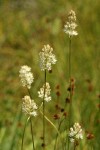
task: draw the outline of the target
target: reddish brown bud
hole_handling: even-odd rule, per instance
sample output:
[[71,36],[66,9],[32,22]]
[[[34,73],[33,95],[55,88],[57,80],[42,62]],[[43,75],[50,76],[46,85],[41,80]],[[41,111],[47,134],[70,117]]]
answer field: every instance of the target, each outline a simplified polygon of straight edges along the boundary
[[61,112],[64,112],[64,108],[61,108]]
[[64,112],[63,115],[65,118],[67,116],[67,112]]
[[52,73],[52,70],[49,70],[49,73]]
[[66,98],[66,103],[70,103],[70,98]]
[[100,104],[98,104],[98,108],[100,109]]
[[54,117],[55,120],[59,119],[61,117],[57,114],[55,114]]
[[73,78],[70,79],[71,83],[73,83],[71,82],[75,83],[75,79]]
[[98,98],[100,98],[100,94],[98,94]]
[[45,144],[43,142],[41,146],[44,147],[45,147]]
[[94,135],[90,133],[87,134],[87,139],[90,140],[94,138]]
[[91,80],[90,79],[86,79],[87,84],[88,83],[91,83]]
[[60,92],[58,90],[56,93],[57,96],[60,96]]
[[59,89],[60,87],[60,85],[58,85],[57,84],[56,89]]
[[70,92],[71,91],[71,87],[69,87],[66,89]]
[[60,107],[57,103],[55,106],[56,109],[60,109]]

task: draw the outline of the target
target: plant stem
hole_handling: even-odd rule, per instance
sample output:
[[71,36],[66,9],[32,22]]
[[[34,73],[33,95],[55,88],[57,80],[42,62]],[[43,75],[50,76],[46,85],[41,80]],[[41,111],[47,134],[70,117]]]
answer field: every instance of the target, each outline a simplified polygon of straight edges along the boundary
[[76,146],[77,147],[75,143],[74,144],[74,150],[76,150]]
[[32,122],[32,118],[30,116],[30,124],[31,130],[32,140],[33,146],[33,150],[35,150],[34,140],[33,131]]
[[[30,124],[31,130],[32,140],[33,146],[33,150],[35,150],[34,141],[33,131],[32,122],[32,118],[30,116]],[[30,97],[32,100],[32,97],[29,89],[27,89]]]
[[74,150],[76,150],[76,146],[74,144]]
[[[53,121],[52,123],[48,117],[44,115],[44,118],[54,127],[60,137],[60,134],[58,130],[54,124],[53,125]],[[40,109],[40,113],[43,115],[42,111]]]
[[[54,149],[55,150],[56,150],[57,146],[58,135],[60,134],[57,133],[55,142]],[[63,118],[59,123],[58,126],[58,130],[60,133],[59,129],[60,130],[61,125],[64,120]]]
[[[43,113],[40,109],[40,113],[45,116],[44,117],[51,125],[52,125],[57,132],[58,136],[59,136],[61,141],[62,141],[62,138],[60,133],[56,126],[54,124],[48,117],[43,114]],[[62,119],[62,122],[61,123],[64,121]],[[61,124],[59,125],[61,126]],[[64,142],[62,142],[62,143],[63,143]]]
[[29,118],[28,118],[25,123],[24,129],[23,132],[22,139],[21,150],[23,150],[23,145],[25,132],[26,126],[28,122]]
[[[71,35],[69,38],[69,64],[68,62],[69,66],[69,76],[70,88],[69,99],[70,99],[69,112],[69,116],[68,125],[68,129],[70,129],[72,116],[72,93],[71,80]],[[70,141],[69,140],[69,136],[68,139],[68,150],[69,150],[69,145]]]
[[71,112],[72,106],[72,93],[71,80],[71,38],[70,36],[69,43],[69,73],[70,87],[70,93],[69,94],[70,100],[69,113],[69,129],[71,124],[72,110]]
[[27,89],[28,91],[28,93],[31,99],[32,99],[32,97],[29,89]]
[[[54,150],[56,150],[57,146],[57,145],[58,133],[57,133],[55,141]],[[59,126],[58,129],[59,131]]]
[[45,98],[46,84],[46,69],[45,69],[44,82],[44,90],[43,103],[43,149],[45,150]]

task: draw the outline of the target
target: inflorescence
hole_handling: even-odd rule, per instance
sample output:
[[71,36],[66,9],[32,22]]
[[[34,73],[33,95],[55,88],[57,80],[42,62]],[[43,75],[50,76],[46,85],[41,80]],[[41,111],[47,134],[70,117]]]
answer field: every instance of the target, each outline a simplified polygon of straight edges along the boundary
[[83,139],[83,135],[81,125],[80,127],[79,123],[75,123],[73,126],[73,127],[70,128],[69,137],[71,142],[74,142],[76,138],[77,139]]
[[[51,91],[50,86],[48,82],[45,83],[47,84],[44,84],[42,88],[41,87],[39,92],[38,90],[38,96],[43,99],[43,97],[45,101],[49,102],[51,99],[50,93]],[[44,94],[44,88],[45,90],[45,97]]]
[[72,10],[71,10],[68,15],[67,21],[64,27],[64,32],[69,35],[69,37],[78,35],[78,32],[74,29],[77,27],[76,20],[76,15],[74,11]]
[[30,116],[37,116],[37,110],[38,108],[35,102],[33,102],[35,101],[31,99],[30,96],[24,96],[24,98],[22,98],[22,102],[23,100],[22,105],[22,109],[23,113],[24,113]]
[[31,68],[25,65],[23,66],[21,66],[21,68],[19,72],[19,77],[21,78],[21,82],[23,87],[27,87],[29,90],[31,87],[32,82],[33,84],[34,79],[33,74],[31,72]]
[[[52,70],[52,64],[56,64],[57,58],[56,60],[56,56],[51,52],[53,52],[53,48],[48,45],[49,44],[45,45],[44,46],[42,50],[39,54],[40,60],[40,65],[41,71],[43,71],[48,70],[48,71]],[[19,76],[21,80],[22,85],[23,87],[27,87],[29,90],[31,87],[32,82],[33,84],[34,79],[33,75],[31,71],[31,68],[26,65],[22,66],[19,72]],[[33,116],[37,116],[37,110],[38,108],[35,102],[31,98],[31,97],[27,95],[22,98],[22,110],[26,115]],[[69,13],[66,24],[65,24],[64,28],[64,32],[69,35],[69,37],[75,36],[78,35],[77,31],[74,29],[77,27],[76,20],[76,15],[74,11],[72,9]],[[81,127],[79,124],[80,123],[75,123],[70,129],[68,136],[69,136],[70,142],[74,142],[79,139],[83,139],[83,135]],[[42,88],[38,91],[38,97],[43,99],[48,102],[51,101],[51,94],[50,96],[51,91],[50,86],[48,82],[45,82],[45,83]]]
[[44,48],[43,46],[42,52],[39,53],[40,61],[40,67],[42,71],[46,70],[50,71],[52,68],[52,66],[51,65],[56,63],[57,60],[56,59],[55,55],[52,53],[53,49],[53,48],[49,46],[51,45],[44,45]]

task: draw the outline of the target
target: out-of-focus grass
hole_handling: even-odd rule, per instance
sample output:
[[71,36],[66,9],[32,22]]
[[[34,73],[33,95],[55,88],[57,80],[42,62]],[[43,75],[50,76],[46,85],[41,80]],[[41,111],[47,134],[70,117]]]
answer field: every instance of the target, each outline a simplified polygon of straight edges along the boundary
[[[61,91],[61,97],[60,102],[63,108],[64,106],[65,99],[67,95],[68,73],[68,38],[63,31],[64,24],[66,20],[66,16],[69,10],[73,9],[76,11],[79,35],[72,39],[72,75],[76,81],[76,85],[75,94],[73,100],[73,122],[80,122],[85,131],[91,132],[94,134],[94,138],[92,142],[87,141],[85,137],[82,143],[82,147],[78,149],[89,149],[89,143],[94,146],[94,149],[99,150],[99,141],[100,137],[99,132],[99,127],[100,123],[99,118],[99,110],[97,106],[99,104],[99,100],[98,95],[100,91],[99,76],[100,78],[100,53],[99,36],[100,38],[99,21],[100,12],[99,5],[99,0],[84,0],[84,3],[79,0],[75,1],[75,0],[68,1],[64,0],[60,1],[48,0],[44,1],[40,0],[34,1],[28,0],[9,1],[3,0],[5,1],[0,1],[0,68],[0,107],[0,150],[20,150],[21,139],[25,117],[18,113],[20,112],[21,98],[26,94],[26,90],[20,86],[19,77],[18,78],[20,66],[26,64],[31,66],[34,74],[35,80],[31,92],[33,93],[34,101],[35,99],[39,105],[40,101],[37,96],[37,90],[42,86],[43,82],[43,72],[40,71],[39,67],[38,52],[42,49],[43,45],[48,43],[54,48],[54,52],[57,58],[57,64],[53,68],[53,72],[47,76],[52,88],[52,100],[47,106],[47,115],[55,122],[53,119],[55,100],[56,102],[55,86],[59,83]],[[42,135],[41,122],[41,116],[38,116],[38,120],[37,118],[34,119],[33,124],[37,124],[37,127],[34,126],[35,133],[37,137],[35,141],[38,150],[41,144],[40,137]],[[31,149],[31,141],[29,125],[26,130],[27,135],[25,138],[25,149]],[[51,126],[48,126],[47,140],[48,146],[52,141],[53,134],[50,137],[51,131],[55,134],[55,133]],[[85,80],[90,80],[90,83],[89,83]],[[52,149],[49,146],[48,149]]]

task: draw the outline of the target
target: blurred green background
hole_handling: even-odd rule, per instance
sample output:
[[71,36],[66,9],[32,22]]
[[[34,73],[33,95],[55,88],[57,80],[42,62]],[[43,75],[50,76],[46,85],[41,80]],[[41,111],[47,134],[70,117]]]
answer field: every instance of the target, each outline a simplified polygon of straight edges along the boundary
[[[72,9],[76,12],[77,20],[78,25],[77,30],[79,34],[77,37],[73,37],[72,42],[72,77],[75,77],[76,83],[75,94],[73,100],[73,122],[80,122],[84,130],[85,135],[83,140],[79,149],[88,150],[92,147],[95,150],[100,150],[100,133],[99,135],[100,127],[100,82],[100,24],[99,20],[100,16],[100,11],[99,0],[86,0],[82,1],[78,0],[21,0],[0,0],[0,150],[19,150],[20,148],[23,129],[26,117],[21,113],[21,100],[23,96],[27,94],[27,91],[21,87],[19,76],[19,72],[20,66],[24,65],[28,65],[32,67],[33,74],[35,79],[31,91],[34,99],[39,105],[41,101],[38,97],[37,92],[42,85],[44,81],[44,74],[40,71],[39,64],[39,59],[38,54],[41,50],[44,44],[50,44],[54,48],[54,52],[57,58],[57,64],[53,66],[52,74],[48,73],[47,78],[51,85],[52,93],[52,102],[47,104],[47,114],[55,124],[56,123],[53,119],[54,110],[54,106],[56,102],[56,92],[55,88],[59,83],[61,92],[60,103],[63,108],[67,94],[68,76],[68,44],[69,40],[67,35],[63,32],[64,24],[65,24],[68,12]],[[41,121],[41,116],[39,116],[33,120],[34,131],[36,136],[35,143],[37,145],[37,149],[41,149],[41,142],[40,138],[42,134]],[[31,150],[32,148],[30,132],[30,129],[28,125],[26,132],[24,147],[25,150]],[[47,150],[52,149],[49,145],[52,141],[51,130],[56,136],[54,129],[49,125],[47,129],[47,141],[48,145]],[[91,140],[87,140],[86,135],[88,132],[94,134],[94,138]]]

